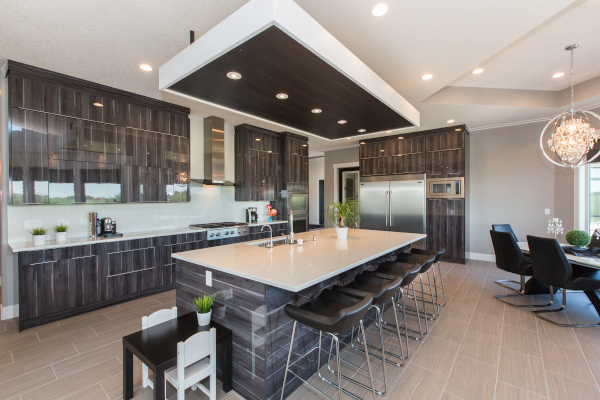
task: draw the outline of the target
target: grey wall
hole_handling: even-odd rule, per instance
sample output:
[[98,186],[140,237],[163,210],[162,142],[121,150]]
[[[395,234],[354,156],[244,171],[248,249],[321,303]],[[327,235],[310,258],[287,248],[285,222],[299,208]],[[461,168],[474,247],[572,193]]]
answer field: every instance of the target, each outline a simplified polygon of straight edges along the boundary
[[[470,240],[467,244],[467,252],[492,255],[493,249],[488,235],[493,223],[510,223],[520,240],[526,240],[526,235],[548,236],[547,229],[548,220],[552,217],[562,218],[565,232],[574,228],[574,170],[555,166],[545,159],[539,148],[539,136],[545,122],[471,132],[470,163],[470,225]],[[545,215],[545,208],[550,209],[550,215]]]

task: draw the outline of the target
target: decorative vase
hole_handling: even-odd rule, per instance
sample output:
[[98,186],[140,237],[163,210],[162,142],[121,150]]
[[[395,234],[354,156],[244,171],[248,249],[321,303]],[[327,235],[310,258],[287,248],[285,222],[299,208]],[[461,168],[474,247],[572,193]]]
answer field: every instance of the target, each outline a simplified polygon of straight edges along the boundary
[[46,242],[46,236],[45,234],[43,235],[32,235],[33,237],[33,245],[36,246],[40,246],[45,244]]
[[272,222],[273,220],[272,216],[271,218],[270,216],[268,219],[269,222]]
[[198,324],[200,326],[206,326],[210,324],[211,317],[212,313],[212,310],[207,313],[202,313],[204,314],[198,313],[197,312]]
[[348,227],[336,227],[336,235],[338,239],[347,239],[348,233]]
[[67,232],[56,232],[56,241],[59,242],[63,242],[67,240]]

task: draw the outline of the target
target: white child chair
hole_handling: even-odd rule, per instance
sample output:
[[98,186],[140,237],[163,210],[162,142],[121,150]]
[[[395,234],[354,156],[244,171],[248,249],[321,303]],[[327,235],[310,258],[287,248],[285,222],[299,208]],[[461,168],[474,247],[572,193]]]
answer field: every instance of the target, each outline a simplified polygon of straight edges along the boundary
[[[211,327],[210,331],[196,333],[184,342],[179,342],[177,346],[177,367],[169,370],[165,373],[165,397],[166,395],[166,382],[168,381],[177,391],[177,400],[185,400],[185,390],[190,387],[194,390],[199,387],[212,400],[216,400],[216,329]],[[199,382],[210,375],[210,388],[207,388]]]
[[[159,310],[151,314],[152,315],[142,317],[142,328],[143,330],[167,321],[177,318],[177,307],[173,307],[172,309],[165,309]],[[142,363],[142,371],[143,387],[150,386],[153,390],[154,388],[153,382],[149,379],[148,372],[148,367]]]

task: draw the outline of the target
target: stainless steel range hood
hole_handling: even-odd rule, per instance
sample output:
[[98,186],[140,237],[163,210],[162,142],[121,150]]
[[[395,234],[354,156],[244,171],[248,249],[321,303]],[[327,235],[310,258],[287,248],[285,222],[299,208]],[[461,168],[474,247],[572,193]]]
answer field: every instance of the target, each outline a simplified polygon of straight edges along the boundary
[[204,177],[192,177],[191,181],[208,185],[233,186],[235,183],[225,180],[225,175],[224,132],[224,119],[213,116],[204,119]]

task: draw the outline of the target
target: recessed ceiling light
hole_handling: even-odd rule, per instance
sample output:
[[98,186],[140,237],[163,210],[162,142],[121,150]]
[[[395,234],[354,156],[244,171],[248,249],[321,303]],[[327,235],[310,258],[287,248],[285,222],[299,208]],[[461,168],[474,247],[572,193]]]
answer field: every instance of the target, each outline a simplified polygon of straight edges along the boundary
[[284,93],[280,93],[275,96],[279,99],[287,99],[288,97],[288,95]]
[[348,140],[349,140],[353,139],[350,137],[345,138]]
[[446,121],[448,122],[446,123],[453,123],[456,121],[452,119],[450,119]]
[[384,133],[388,133],[388,134],[393,132],[390,130],[389,130]]
[[365,144],[365,142],[360,142],[361,145]]
[[322,113],[322,110],[317,108],[313,109],[312,108],[311,112],[316,114],[321,113]]
[[423,75],[421,79],[424,80],[428,80],[432,78],[433,76],[430,74],[425,74],[427,75]]
[[227,72],[227,77],[234,80],[238,80],[242,77],[240,73],[234,72],[229,72],[228,74]]
[[307,144],[303,144],[302,147],[307,147],[308,145]]
[[140,69],[141,69],[145,71],[152,71],[153,69],[152,67],[146,64],[142,64],[141,66],[140,64]]
[[404,137],[398,137],[398,139],[404,139]]
[[255,141],[260,141],[261,139],[260,138],[256,138]]
[[388,6],[384,4],[378,4],[372,9],[371,13],[372,15],[377,17],[382,16],[386,14],[388,10]]
[[483,72],[483,69],[479,68],[474,70],[471,72],[474,74],[479,74]]
[[555,78],[558,78],[564,76],[564,73],[562,72],[560,72],[555,74],[551,77]]
[[339,119],[338,124],[345,124],[348,122],[345,120],[340,120]]
[[366,132],[366,129],[360,129],[357,131],[361,133]]
[[93,103],[94,106],[99,107],[103,107],[103,104],[95,102],[96,103]]
[[459,128],[456,128],[455,131],[460,131],[463,129]]

